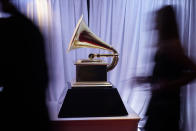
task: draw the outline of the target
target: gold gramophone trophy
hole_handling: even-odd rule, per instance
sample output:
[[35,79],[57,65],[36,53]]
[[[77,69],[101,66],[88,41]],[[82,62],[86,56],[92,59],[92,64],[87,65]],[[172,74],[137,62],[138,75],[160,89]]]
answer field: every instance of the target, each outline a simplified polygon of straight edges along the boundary
[[[113,52],[113,54],[89,54],[89,59],[83,60],[78,60],[75,65],[76,65],[76,81],[72,82],[72,87],[90,87],[94,86],[98,87],[103,86],[112,86],[110,82],[107,82],[107,72],[111,70],[117,65],[118,59],[118,54],[116,50],[114,48],[107,44],[99,38],[92,32],[90,30],[86,25],[83,20],[83,16],[82,16],[79,21],[77,25],[69,45],[68,50],[69,51],[73,49],[82,48],[94,48],[107,50]],[[100,57],[113,57],[113,61],[110,65],[106,63],[99,59],[94,59]]]
[[[65,98],[59,113],[58,117],[62,118],[67,117],[95,117],[118,116],[123,116],[128,114],[119,94],[116,88],[113,87],[111,83],[107,81],[107,72],[113,69],[117,65],[118,59],[118,53],[114,48],[107,44],[99,38],[92,32],[90,30],[86,25],[83,20],[83,15],[79,20],[71,40],[68,49],[68,51],[79,48],[94,48],[107,50],[113,52],[112,54],[89,54],[89,59],[79,60],[75,63],[76,67],[76,80],[72,82],[69,82],[70,88],[68,90]],[[100,57],[113,57],[111,64],[106,63],[99,59],[94,59]]]

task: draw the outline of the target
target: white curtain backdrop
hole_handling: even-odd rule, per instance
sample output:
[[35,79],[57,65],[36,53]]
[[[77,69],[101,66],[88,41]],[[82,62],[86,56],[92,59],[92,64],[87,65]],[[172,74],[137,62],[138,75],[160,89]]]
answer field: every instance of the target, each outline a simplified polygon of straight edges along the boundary
[[[134,85],[134,83],[130,81],[131,77],[139,75],[147,75],[151,73],[151,69],[153,64],[151,59],[155,50],[156,50],[153,45],[156,43],[156,33],[153,29],[153,13],[162,6],[170,4],[175,6],[177,15],[177,18],[180,30],[181,39],[187,53],[192,59],[196,59],[195,50],[196,50],[195,27],[196,15],[192,12],[196,11],[194,8],[196,4],[194,0],[126,0],[91,0],[90,3],[90,23],[89,21],[90,28],[104,40],[113,46],[119,51],[120,55],[120,60],[117,67],[109,74],[109,79],[118,89],[124,101],[128,103],[140,116],[142,118],[139,124],[142,127],[145,121],[144,116],[146,107],[147,107],[150,94],[148,85],[138,86]],[[186,131],[192,131],[196,130],[196,126],[194,125],[196,117],[195,107],[196,101],[196,97],[194,96],[195,90],[196,90],[193,83],[188,86],[183,88],[182,93],[182,128]]]
[[[63,99],[67,87],[66,83],[74,79],[75,77],[75,68],[74,63],[79,59],[86,59],[89,53],[95,52],[106,53],[106,51],[95,49],[80,49],[74,50],[68,53],[66,51],[73,32],[79,18],[83,13],[85,22],[93,32],[103,40],[114,47],[119,52],[120,56],[118,64],[113,70],[108,73],[108,79],[118,90],[123,100],[134,109],[142,119],[138,127],[143,126],[143,121],[145,110],[150,96],[149,85],[139,86],[134,84],[131,80],[132,77],[139,75],[150,75],[153,64],[152,59],[154,51],[156,50],[154,45],[156,42],[156,33],[153,29],[153,12],[157,9],[164,5],[170,4],[176,6],[177,18],[180,30],[180,34],[183,45],[188,55],[196,61],[196,36],[195,38],[196,30],[196,0],[89,0],[89,17],[88,12],[87,0],[13,0],[16,6],[39,26],[45,36],[47,57],[49,69],[50,79],[48,94],[48,102],[59,101]],[[185,131],[196,131],[196,95],[195,97],[196,89],[194,83],[193,83],[183,88],[182,93],[183,106],[182,107],[182,129]],[[104,58],[104,61],[111,62],[111,58]]]

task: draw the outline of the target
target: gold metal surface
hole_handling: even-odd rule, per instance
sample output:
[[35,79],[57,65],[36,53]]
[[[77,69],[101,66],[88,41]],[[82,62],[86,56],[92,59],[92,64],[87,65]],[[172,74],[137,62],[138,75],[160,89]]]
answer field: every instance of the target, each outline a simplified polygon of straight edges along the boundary
[[101,81],[97,82],[88,81],[84,82],[78,82],[72,81],[71,83],[71,87],[112,87],[112,84],[109,82],[103,81],[99,82]]

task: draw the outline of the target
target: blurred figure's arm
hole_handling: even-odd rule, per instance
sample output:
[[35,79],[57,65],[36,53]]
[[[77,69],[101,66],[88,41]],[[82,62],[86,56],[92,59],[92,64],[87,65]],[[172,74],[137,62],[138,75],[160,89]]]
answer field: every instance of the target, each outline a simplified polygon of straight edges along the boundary
[[179,41],[175,41],[175,44],[173,44],[172,48],[168,49],[168,54],[171,59],[176,62],[176,64],[180,65],[186,70],[192,71],[195,72],[196,70],[196,65],[194,61],[193,61],[186,55],[185,54],[182,48],[179,46],[177,45],[180,45]]
[[[172,48],[168,48],[166,52],[167,52],[168,56],[173,61],[178,65],[182,67],[184,70],[180,77],[178,79],[174,80],[167,80],[161,81],[161,83],[160,85],[164,87],[176,87],[183,86],[194,80],[196,77],[196,64],[187,56],[185,54],[183,50],[180,46],[177,46],[181,43],[175,43],[176,44],[172,45]],[[174,41],[177,42],[179,41]]]
[[143,84],[152,83],[152,76],[135,76],[137,77],[133,77],[132,80],[134,83],[140,85],[138,84]]
[[180,78],[175,80],[168,80],[160,81],[159,85],[160,87],[158,88],[168,88],[173,89],[178,88],[187,84],[193,81],[196,77],[196,72],[184,72]]

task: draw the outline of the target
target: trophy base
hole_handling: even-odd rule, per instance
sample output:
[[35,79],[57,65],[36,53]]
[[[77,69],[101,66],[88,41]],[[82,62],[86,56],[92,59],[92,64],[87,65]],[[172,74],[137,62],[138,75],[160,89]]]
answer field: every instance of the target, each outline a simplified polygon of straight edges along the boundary
[[116,88],[107,88],[103,87],[97,88],[87,88],[83,87],[85,88],[74,88],[68,89],[67,93],[59,113],[58,116],[60,118],[68,118],[87,117],[103,117],[120,116],[124,116],[128,115],[128,113],[120,96]]

